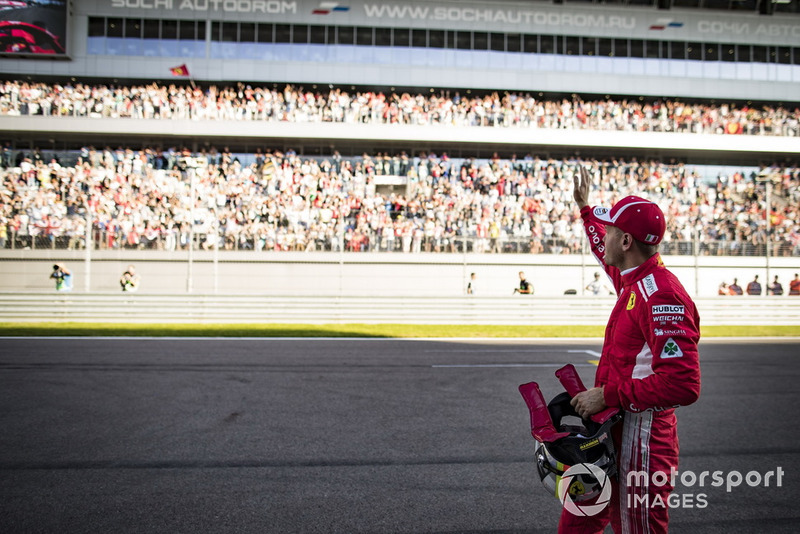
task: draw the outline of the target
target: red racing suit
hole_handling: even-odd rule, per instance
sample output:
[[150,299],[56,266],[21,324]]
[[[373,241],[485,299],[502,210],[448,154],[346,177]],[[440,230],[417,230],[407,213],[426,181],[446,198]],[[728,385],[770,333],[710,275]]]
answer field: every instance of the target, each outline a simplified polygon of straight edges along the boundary
[[694,403],[700,394],[700,371],[698,355],[699,319],[695,305],[677,278],[665,268],[658,253],[638,267],[623,273],[603,262],[605,227],[592,216],[592,209],[587,206],[580,211],[592,251],[614,284],[618,298],[607,324],[601,358],[596,374],[595,387],[604,387],[604,403],[624,410],[623,424],[616,425],[613,432],[617,453],[618,470],[609,507],[596,516],[578,517],[563,510],[558,533],[601,533],[609,521],[617,534],[643,534],[667,532],[669,495],[673,488],[670,475],[678,468],[678,444],[675,407]]

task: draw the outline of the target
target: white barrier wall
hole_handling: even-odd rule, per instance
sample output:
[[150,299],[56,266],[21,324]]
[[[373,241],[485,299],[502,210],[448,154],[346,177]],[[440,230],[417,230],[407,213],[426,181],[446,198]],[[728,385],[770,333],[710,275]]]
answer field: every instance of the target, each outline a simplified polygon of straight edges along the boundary
[[[115,293],[0,293],[0,322],[41,322],[171,323],[330,324],[424,324],[563,325],[576,327],[569,335],[582,335],[581,325],[606,325],[615,297],[542,296],[468,297],[426,297],[422,296],[370,297],[239,295],[155,295]],[[749,297],[745,298],[708,297],[695,299],[703,326],[724,325],[791,325],[794,335],[800,335],[800,298]]]
[[[187,292],[190,275],[192,293],[228,295],[343,296],[458,296],[464,294],[470,273],[476,272],[477,296],[498,297],[510,295],[519,281],[518,272],[523,270],[534,287],[536,296],[554,297],[574,288],[579,296],[587,293],[583,289],[601,269],[590,255],[441,254],[357,253],[219,252],[216,262],[213,252],[195,252],[191,265],[186,252],[133,251],[92,251],[91,262],[86,262],[86,251],[0,251],[0,291],[27,292],[54,292],[54,281],[49,279],[53,263],[62,262],[72,271],[74,292],[108,292],[121,291],[117,280],[128,265],[134,265],[142,279],[140,294],[173,294]],[[692,296],[715,296],[720,282],[730,283],[736,277],[743,288],[757,274],[763,286],[777,274],[787,293],[788,283],[800,269],[800,258],[770,258],[769,263],[762,257],[720,257],[664,256],[664,262],[679,278]]]

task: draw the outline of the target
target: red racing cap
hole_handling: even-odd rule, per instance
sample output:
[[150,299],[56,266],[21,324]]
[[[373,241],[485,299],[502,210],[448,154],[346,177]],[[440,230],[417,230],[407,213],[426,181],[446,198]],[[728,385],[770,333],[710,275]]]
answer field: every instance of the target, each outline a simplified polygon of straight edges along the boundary
[[614,226],[626,233],[630,234],[637,240],[647,244],[654,245],[660,243],[665,233],[666,225],[664,214],[657,204],[637,196],[627,196],[615,204],[611,209],[598,206],[593,208],[593,216],[606,225]]

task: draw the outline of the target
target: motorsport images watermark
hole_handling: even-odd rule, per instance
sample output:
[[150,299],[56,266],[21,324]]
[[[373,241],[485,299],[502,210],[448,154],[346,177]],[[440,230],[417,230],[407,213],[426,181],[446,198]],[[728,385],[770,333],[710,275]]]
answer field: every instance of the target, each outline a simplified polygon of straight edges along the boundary
[[[782,480],[784,473],[782,466],[762,474],[757,471],[750,471],[745,474],[735,470],[726,473],[720,470],[714,471],[703,471],[698,474],[691,470],[679,471],[672,467],[669,472],[656,471],[649,475],[646,471],[632,471],[627,474],[626,482],[629,487],[639,487],[646,486],[648,482],[654,486],[662,487],[668,484],[674,488],[678,487],[678,481],[682,487],[688,488],[725,487],[726,492],[730,493],[735,488],[741,486],[743,482],[750,487],[769,487],[774,476],[774,487],[782,487]],[[644,507],[695,508],[706,508],[708,504],[708,495],[704,493],[681,492],[680,494],[672,493],[665,498],[657,494],[633,495],[627,494],[627,507],[632,508]]]
[[[668,484],[673,488],[680,486],[687,488],[725,487],[725,491],[729,493],[744,484],[752,488],[759,487],[770,487],[774,480],[774,487],[782,487],[782,480],[785,472],[781,466],[762,474],[757,471],[750,471],[744,474],[739,471],[703,471],[698,474],[691,470],[679,471],[673,467],[670,472],[656,471],[651,474],[645,471],[630,471],[625,478],[628,487],[645,487],[651,484],[657,487],[662,487]],[[610,503],[613,483],[602,469],[592,464],[581,463],[570,467],[564,473],[557,485],[557,495],[565,509],[576,516],[593,516],[603,511]],[[695,493],[670,493],[665,499],[661,494],[627,495],[627,508],[649,507],[690,508],[706,508],[708,504],[708,494],[703,492]],[[585,488],[593,478],[599,490],[595,492],[597,496],[590,504],[574,501],[573,496],[575,487]]]

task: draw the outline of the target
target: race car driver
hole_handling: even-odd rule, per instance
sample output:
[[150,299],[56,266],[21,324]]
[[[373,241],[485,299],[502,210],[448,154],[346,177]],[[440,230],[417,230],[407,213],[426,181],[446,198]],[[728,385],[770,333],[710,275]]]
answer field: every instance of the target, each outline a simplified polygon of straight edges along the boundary
[[[668,530],[668,497],[673,488],[669,476],[678,466],[678,444],[675,408],[695,403],[700,394],[700,371],[698,355],[699,317],[693,301],[676,277],[663,264],[656,248],[663,238],[666,226],[663,213],[656,204],[636,196],[625,197],[609,209],[587,205],[591,176],[585,167],[581,166],[574,178],[574,194],[593,253],[613,283],[618,299],[609,318],[594,387],[573,397],[571,404],[585,418],[610,406],[624,410],[623,422],[616,425],[613,432],[617,451],[618,472],[609,506],[598,515],[580,518],[564,509],[559,525],[559,533],[601,533],[610,521],[615,533],[662,533]],[[647,473],[647,476],[628,476],[632,474]]]

